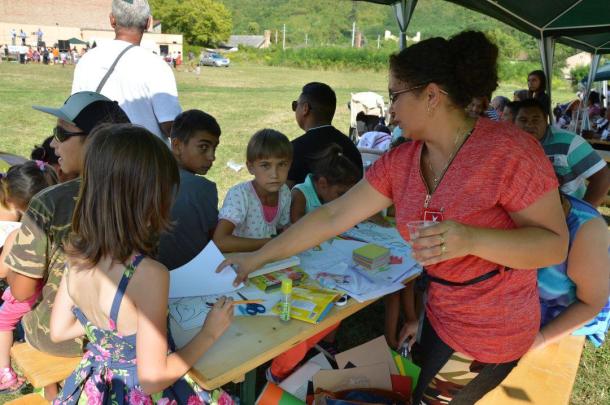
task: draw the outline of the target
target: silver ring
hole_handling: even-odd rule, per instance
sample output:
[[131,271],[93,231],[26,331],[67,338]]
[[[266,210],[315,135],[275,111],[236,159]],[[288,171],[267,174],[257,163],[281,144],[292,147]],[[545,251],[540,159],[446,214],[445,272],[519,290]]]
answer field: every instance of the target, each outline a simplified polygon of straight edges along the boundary
[[443,243],[442,242],[440,246],[441,248],[441,254],[442,254],[446,253],[447,249],[446,250],[446,245]]
[[444,237],[444,233],[441,233],[440,236],[440,244],[443,245],[445,241]]

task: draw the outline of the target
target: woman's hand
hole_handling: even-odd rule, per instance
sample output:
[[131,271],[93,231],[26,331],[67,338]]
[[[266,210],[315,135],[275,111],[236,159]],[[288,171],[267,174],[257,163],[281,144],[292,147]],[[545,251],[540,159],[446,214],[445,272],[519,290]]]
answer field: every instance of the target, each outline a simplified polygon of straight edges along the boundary
[[451,259],[465,256],[470,254],[472,247],[472,236],[473,228],[451,220],[447,220],[434,225],[419,230],[419,236],[411,241],[413,252],[412,254],[414,259],[424,266],[431,265]]
[[396,349],[399,350],[406,341],[410,349],[416,341],[419,327],[419,323],[418,319],[413,321],[407,321],[403,326],[400,332],[398,342]]
[[202,328],[202,333],[206,333],[215,341],[223,335],[229,327],[233,320],[234,313],[233,306],[233,300],[222,295],[214,305],[208,314]]
[[216,272],[217,273],[221,272],[226,266],[232,266],[237,275],[233,283],[235,287],[247,280],[249,274],[263,266],[265,263],[258,258],[257,252],[251,252],[249,253],[244,253],[234,254],[225,260],[217,267]]

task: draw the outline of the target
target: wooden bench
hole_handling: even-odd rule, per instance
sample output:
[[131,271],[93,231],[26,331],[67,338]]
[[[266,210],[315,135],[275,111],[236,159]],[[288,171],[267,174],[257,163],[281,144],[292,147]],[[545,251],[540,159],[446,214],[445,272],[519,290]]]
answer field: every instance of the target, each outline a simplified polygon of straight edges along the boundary
[[558,405],[569,404],[572,388],[575,380],[584,343],[585,336],[569,336],[565,337],[559,341],[540,350],[531,352],[525,355],[508,377],[495,389],[490,392],[476,404],[480,405],[544,405],[549,404]]
[[41,352],[27,343],[15,344],[11,349],[11,358],[18,369],[31,384],[36,388],[43,388],[51,384],[60,382],[66,379],[74,370],[80,362],[81,357],[60,357]]
[[33,393],[18,398],[8,402],[4,405],[47,405],[51,403],[38,394]]

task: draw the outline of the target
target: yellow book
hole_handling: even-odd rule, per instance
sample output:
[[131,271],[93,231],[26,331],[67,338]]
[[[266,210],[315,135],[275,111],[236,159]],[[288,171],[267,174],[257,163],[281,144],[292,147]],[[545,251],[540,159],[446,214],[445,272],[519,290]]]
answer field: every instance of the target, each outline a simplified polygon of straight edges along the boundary
[[[335,301],[342,295],[338,292],[308,285],[293,288],[292,293],[291,318],[315,324],[321,321],[327,314],[332,307]],[[280,302],[273,307],[272,311],[278,315],[281,311],[280,306]]]

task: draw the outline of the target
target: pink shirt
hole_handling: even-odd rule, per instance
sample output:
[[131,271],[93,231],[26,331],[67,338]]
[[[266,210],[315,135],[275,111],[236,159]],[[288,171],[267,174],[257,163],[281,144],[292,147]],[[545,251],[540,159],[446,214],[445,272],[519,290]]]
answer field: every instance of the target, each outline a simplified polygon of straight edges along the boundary
[[267,222],[271,222],[276,216],[278,211],[278,205],[272,206],[262,205],[264,217]]
[[[539,143],[531,136],[513,126],[482,118],[477,121],[474,130],[450,165],[431,198],[429,209],[442,212],[444,219],[479,227],[503,229],[516,228],[509,214],[525,209],[546,193],[559,186],[551,165]],[[440,338],[455,350],[469,355],[482,362],[495,363],[512,361],[522,356],[531,345],[538,330],[540,314],[535,270],[510,270],[473,285],[456,287],[430,283],[426,308],[426,315]],[[392,199],[396,208],[397,229],[405,239],[409,239],[407,222],[422,219],[427,190],[420,171],[420,159],[423,143],[418,141],[402,145],[381,157],[366,173],[366,179],[379,192]],[[450,281],[463,282],[482,275],[500,266],[474,256],[466,256],[426,267],[430,275]]]

